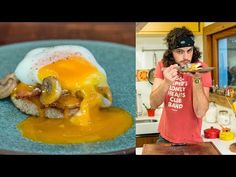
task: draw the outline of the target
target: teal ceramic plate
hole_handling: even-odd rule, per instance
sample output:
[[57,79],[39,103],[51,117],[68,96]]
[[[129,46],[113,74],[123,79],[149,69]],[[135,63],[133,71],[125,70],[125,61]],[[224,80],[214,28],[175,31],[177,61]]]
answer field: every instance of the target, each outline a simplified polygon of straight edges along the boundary
[[[47,40],[45,41],[36,41],[20,43],[2,46],[0,48],[0,78],[4,77],[5,75],[14,71],[17,65],[25,55],[28,52],[32,49],[39,47],[46,47],[58,45],[78,45],[88,48],[95,57],[99,63],[105,70],[108,77],[108,81],[113,93],[113,105],[126,109],[135,118],[135,49],[129,46],[106,42],[82,40]],[[31,141],[22,137],[16,126],[20,122],[28,117],[19,111],[11,102],[9,98],[0,100],[0,153],[39,154],[123,154],[134,153],[135,145],[135,128],[134,124],[130,129],[123,134],[112,140],[94,143],[88,143],[73,145],[50,145]]]

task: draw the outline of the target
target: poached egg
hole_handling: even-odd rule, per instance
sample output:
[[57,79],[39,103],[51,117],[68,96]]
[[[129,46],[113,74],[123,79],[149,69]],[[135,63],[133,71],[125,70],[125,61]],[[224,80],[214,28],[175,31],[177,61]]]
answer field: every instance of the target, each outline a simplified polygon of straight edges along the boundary
[[[91,52],[82,46],[66,45],[59,46],[44,48],[39,48],[31,50],[18,65],[15,71],[16,76],[20,81],[18,89],[22,87],[22,84],[30,88],[42,85],[45,78],[52,77],[56,78],[60,84],[62,90],[66,90],[70,95],[65,99],[57,98],[67,104],[74,101],[79,92],[83,99],[81,102],[79,111],[70,118],[67,114],[68,110],[64,109],[64,119],[53,119],[45,118],[44,113],[44,108],[50,106],[44,104],[39,106],[38,108],[42,114],[37,118],[32,116],[21,122],[18,126],[24,137],[37,141],[53,144],[67,144],[100,141],[112,139],[128,130],[132,125],[133,123],[131,115],[126,111],[121,108],[112,107],[112,96],[110,88],[108,84],[105,70],[100,66]],[[48,102],[52,96],[50,98],[46,97],[44,102]],[[55,91],[57,91],[55,86]]]

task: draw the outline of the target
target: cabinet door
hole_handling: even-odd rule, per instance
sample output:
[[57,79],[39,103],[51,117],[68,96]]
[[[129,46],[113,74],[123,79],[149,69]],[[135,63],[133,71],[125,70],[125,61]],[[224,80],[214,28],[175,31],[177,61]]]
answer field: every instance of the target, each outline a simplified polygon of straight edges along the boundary
[[236,23],[234,22],[216,22],[203,28],[203,45],[204,57],[203,55],[204,61],[209,65],[207,66],[211,66],[215,67],[215,68],[212,73],[214,84],[218,84],[220,86],[230,85],[235,87],[234,80],[235,76],[233,76],[233,73],[236,73],[234,68],[236,68],[235,56],[235,52],[236,28]]
[[144,144],[155,144],[158,138],[158,134],[156,135],[148,136],[144,136],[136,137],[136,147],[143,147]]
[[142,26],[141,27],[137,29],[137,35],[165,35],[171,30],[176,27],[182,27],[184,26],[191,30],[195,35],[201,35],[202,33],[203,26],[203,22],[152,22],[150,23],[142,24]]
[[235,27],[225,31],[224,32],[213,35],[213,44],[212,42],[213,48],[213,57],[214,63],[213,61],[214,67],[215,65],[217,69],[216,69],[214,74],[217,76],[218,74],[217,80],[216,80],[218,84],[220,87],[224,87],[229,85],[235,87],[236,85],[236,34],[236,27]]

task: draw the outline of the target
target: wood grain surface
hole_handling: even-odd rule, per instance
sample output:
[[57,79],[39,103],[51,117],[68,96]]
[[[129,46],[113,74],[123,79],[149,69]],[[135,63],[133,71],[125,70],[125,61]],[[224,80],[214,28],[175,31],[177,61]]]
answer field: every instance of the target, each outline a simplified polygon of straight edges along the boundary
[[182,146],[174,146],[171,144],[144,144],[142,154],[145,155],[222,155],[212,142],[202,142],[204,143],[189,144]]
[[38,40],[59,39],[73,39],[94,40],[112,42],[129,45],[131,46],[135,46],[135,22],[0,22],[0,45],[19,42]]

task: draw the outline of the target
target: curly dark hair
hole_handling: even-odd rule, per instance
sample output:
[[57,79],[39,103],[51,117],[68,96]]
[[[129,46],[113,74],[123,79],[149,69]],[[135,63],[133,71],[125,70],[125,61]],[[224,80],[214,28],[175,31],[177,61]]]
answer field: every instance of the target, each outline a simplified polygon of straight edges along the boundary
[[[177,41],[184,37],[192,37],[194,38],[192,31],[191,31],[185,27],[181,27],[183,28],[175,28],[169,32],[165,39],[164,40],[166,41],[168,48],[164,53],[163,56],[163,61],[164,67],[167,67],[173,64],[176,64],[175,60],[173,56],[173,48],[174,50],[177,44]],[[193,55],[191,63],[195,63],[195,62],[199,61],[200,57],[201,57],[201,53],[199,50],[199,48],[194,46],[193,49]]]

